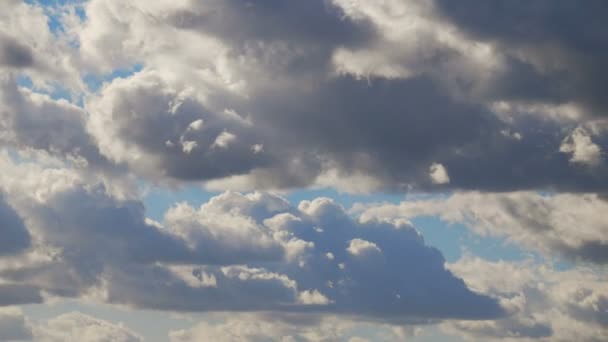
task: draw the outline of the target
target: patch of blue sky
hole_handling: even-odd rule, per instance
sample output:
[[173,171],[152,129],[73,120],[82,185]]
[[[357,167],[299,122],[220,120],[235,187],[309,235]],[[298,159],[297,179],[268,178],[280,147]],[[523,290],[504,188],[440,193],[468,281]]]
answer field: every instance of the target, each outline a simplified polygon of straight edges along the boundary
[[69,89],[57,82],[55,82],[44,88],[36,87],[33,83],[30,77],[25,74],[19,74],[16,78],[17,83],[19,87],[26,88],[38,93],[47,95],[51,98],[55,100],[63,99],[77,105],[82,106],[82,97],[78,94],[73,93]]
[[97,92],[102,88],[104,84],[108,83],[115,79],[120,78],[127,78],[131,76],[136,73],[140,72],[143,68],[143,64],[136,64],[128,68],[117,69],[107,74],[99,75],[90,73],[83,76],[83,81],[87,86],[89,91],[93,92]]
[[77,6],[86,3],[86,0],[25,0],[25,2],[31,5],[40,6],[45,12],[48,18],[48,25],[51,32],[55,34],[58,34],[63,31],[63,24],[61,18],[62,9],[66,8],[68,6],[72,6],[75,12],[81,19],[85,18],[86,14],[82,6]]
[[143,200],[146,210],[146,216],[151,219],[161,222],[166,211],[177,203],[181,202],[185,202],[192,206],[197,208],[201,205],[208,201],[219,193],[205,191],[201,186],[190,186],[173,190],[169,190],[161,187],[151,186],[145,188],[145,193]]
[[424,216],[411,219],[412,224],[420,231],[425,240],[426,244],[437,248],[442,252],[447,262],[453,263],[462,257],[464,253],[468,253],[490,261],[519,261],[532,258],[539,259],[536,254],[520,248],[516,245],[508,242],[505,238],[493,237],[482,237],[472,232],[465,226],[461,224],[449,224],[442,221],[439,217],[433,216]]

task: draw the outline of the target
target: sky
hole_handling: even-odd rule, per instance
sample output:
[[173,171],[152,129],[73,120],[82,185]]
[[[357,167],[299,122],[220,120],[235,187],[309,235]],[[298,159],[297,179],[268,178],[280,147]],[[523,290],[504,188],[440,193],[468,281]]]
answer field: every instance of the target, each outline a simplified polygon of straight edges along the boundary
[[608,333],[608,102],[603,85],[608,81],[608,5],[605,1],[421,0],[2,0],[0,23],[0,341],[168,342],[315,341],[607,341]]

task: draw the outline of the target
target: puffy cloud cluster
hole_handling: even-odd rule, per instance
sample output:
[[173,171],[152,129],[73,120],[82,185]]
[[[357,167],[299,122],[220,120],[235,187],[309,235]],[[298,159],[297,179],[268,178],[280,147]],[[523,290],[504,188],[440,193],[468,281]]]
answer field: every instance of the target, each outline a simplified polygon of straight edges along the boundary
[[0,338],[4,341],[22,341],[59,342],[69,340],[74,340],[86,342],[139,342],[144,340],[138,334],[125,327],[123,324],[116,324],[77,312],[66,313],[42,322],[35,322],[23,314],[20,309],[14,307],[0,308]]
[[83,182],[82,176],[68,169],[40,167],[26,162],[14,164],[5,156],[1,184],[16,212],[26,223],[33,242],[27,251],[3,260],[0,266],[0,279],[10,284],[12,292],[29,290],[38,297],[81,297],[144,308],[194,311],[249,310],[306,311],[352,315],[370,319],[382,318],[396,323],[447,318],[473,319],[499,317],[504,311],[494,300],[472,292],[444,267],[444,259],[439,251],[424,244],[423,239],[411,225],[401,222],[391,224],[380,222],[357,223],[341,206],[326,198],[304,201],[295,207],[276,195],[256,193],[245,195],[229,192],[217,196],[197,209],[184,203],[176,205],[168,211],[162,224],[146,219],[143,206],[137,201],[113,197],[100,183]]
[[[65,61],[78,70],[72,83],[78,83],[92,75],[109,82],[96,92],[84,92],[85,128],[73,127],[70,134],[91,159],[96,146],[103,156],[150,180],[168,182],[195,180],[208,181],[210,187],[247,189],[284,188],[322,184],[356,192],[383,189],[444,189],[499,190],[555,188],[573,191],[602,191],[606,189],[605,162],[601,155],[606,145],[605,130],[592,135],[576,128],[593,120],[601,120],[602,102],[592,86],[599,83],[601,73],[590,73],[580,65],[593,65],[602,71],[602,36],[592,35],[586,48],[573,43],[577,40],[541,21],[533,25],[548,25],[537,33],[547,44],[512,41],[497,21],[496,35],[480,33],[474,10],[465,21],[453,7],[442,2],[393,0],[380,3],[316,0],[298,4],[227,1],[140,1],[92,0],[75,9],[69,6],[54,17],[60,28],[39,35],[47,40],[34,46],[53,45],[42,53]],[[27,40],[25,34],[11,31],[11,40],[3,39],[4,60],[25,64]],[[31,11],[46,17],[40,7],[13,2],[12,12]],[[365,179],[366,186],[346,186],[339,179]],[[116,79],[115,70],[142,70]],[[588,12],[600,4],[577,7],[577,14]],[[593,63],[578,63],[584,51]],[[579,83],[586,93],[567,90]],[[514,11],[522,5],[504,5]],[[447,174],[432,165],[442,165]],[[30,46],[34,61],[37,50]]]
[[512,262],[492,262],[471,256],[466,256],[449,267],[452,271],[464,278],[468,285],[481,292],[496,297],[511,314],[506,318],[489,321],[462,322],[456,321],[443,323],[442,328],[449,332],[462,336],[467,340],[476,341],[481,339],[491,341],[569,341],[573,340],[588,341],[601,341],[608,338],[608,290],[605,285],[607,278],[606,273],[598,270],[583,268],[559,271],[549,266],[536,264],[530,261]]
[[171,342],[191,342],[205,340],[213,340],[229,342],[244,341],[341,341],[356,342],[379,341],[392,341],[407,338],[415,333],[407,329],[386,324],[344,320],[337,317],[328,317],[316,318],[309,315],[301,314],[282,316],[267,314],[255,314],[223,315],[217,314],[207,320],[199,323],[188,329],[175,330],[170,333]]
[[605,221],[605,216],[608,209],[608,203],[604,198],[594,194],[541,194],[533,192],[522,192],[493,194],[472,192],[473,193],[456,193],[446,198],[406,201],[399,204],[374,205],[362,208],[360,220],[400,220],[423,216],[437,216],[446,222],[464,224],[480,236],[505,237],[508,241],[541,253],[547,256],[560,256],[603,264],[608,263],[608,227]]
[[[466,259],[446,269],[441,252],[426,245],[407,218],[434,215],[447,222],[465,224],[478,234],[500,237],[541,253],[601,264],[608,262],[605,216],[608,185],[608,103],[602,86],[608,78],[605,25],[606,1],[594,0],[574,5],[567,1],[390,0],[380,1],[322,0],[297,1],[185,0],[94,0],[42,5],[38,2],[6,0],[0,20],[0,306],[41,302],[54,297],[77,297],[144,308],[183,311],[270,311],[351,316],[391,323],[434,322],[443,319],[490,319],[511,316],[491,321],[446,323],[448,330],[476,337],[568,339],[577,335],[556,322],[579,329],[584,319],[595,322],[580,329],[583,339],[605,339],[605,297],[595,273],[541,271],[548,280],[515,272],[520,282],[502,289],[468,271],[468,267],[500,273],[513,266]],[[293,205],[275,194],[223,192],[228,189],[265,190],[302,188],[312,186],[333,187],[346,192],[393,191],[456,191],[450,197],[368,207],[356,218],[331,199],[319,198]],[[195,183],[223,193],[198,208],[177,202],[158,223],[149,219],[136,189],[141,185],[187,186]],[[69,315],[47,323],[49,340],[82,339],[108,331],[107,340],[138,340],[134,334],[85,316]],[[234,327],[240,339],[263,338],[267,323],[250,317],[173,332],[177,341],[210,338]],[[0,320],[14,328],[0,329],[19,338],[39,335],[17,311],[1,312]],[[287,338],[316,339],[285,322],[271,327]],[[89,328],[68,336],[72,323]],[[329,339],[341,332],[316,332]]]

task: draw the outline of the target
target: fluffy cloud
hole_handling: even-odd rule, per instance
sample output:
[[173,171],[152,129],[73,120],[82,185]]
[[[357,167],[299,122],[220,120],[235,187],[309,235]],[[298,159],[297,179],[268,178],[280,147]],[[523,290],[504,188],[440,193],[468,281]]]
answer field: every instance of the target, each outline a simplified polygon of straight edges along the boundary
[[577,163],[595,166],[601,162],[601,154],[602,152],[599,146],[593,142],[589,133],[582,128],[578,127],[573,131],[571,135],[564,139],[560,148],[560,152],[572,154],[570,160],[573,163]]
[[601,341],[608,338],[608,292],[605,285],[606,274],[598,270],[582,268],[560,271],[546,265],[540,265],[527,261],[509,263],[504,261],[492,262],[470,256],[466,256],[448,267],[464,279],[468,285],[483,293],[499,298],[504,307],[508,308],[510,315],[506,318],[493,321],[460,322],[455,321],[442,324],[445,330],[461,336],[468,340],[525,341],[533,340],[550,341],[570,341],[574,339],[582,341]]
[[359,336],[362,329],[369,331],[366,335],[376,341],[391,341],[404,338],[405,334],[402,330],[389,325],[378,323],[363,322],[346,320],[331,316],[320,318],[303,314],[280,316],[269,314],[242,314],[229,316],[217,314],[207,320],[199,323],[188,329],[171,331],[170,336],[171,342],[191,342],[205,340],[212,340],[224,342],[241,341],[337,341],[369,341]]
[[492,300],[474,293],[444,268],[444,259],[439,251],[426,245],[416,230],[407,223],[357,222],[339,205],[326,197],[302,202],[296,208],[275,195],[257,193],[246,195],[230,192],[215,197],[197,209],[181,203],[169,210],[162,225],[145,219],[142,205],[136,201],[113,198],[100,184],[83,183],[79,175],[66,169],[41,169],[26,163],[16,165],[4,160],[2,183],[17,213],[27,218],[27,226],[39,245],[27,255],[5,262],[0,269],[0,278],[13,283],[15,290],[21,290],[20,284],[29,284],[51,296],[85,297],[139,307],[190,311],[251,310],[308,311],[346,314],[370,318],[378,317],[397,322],[424,319],[458,318],[471,319],[499,317],[503,309]]
[[32,328],[30,323],[26,317],[25,317],[20,309],[11,307],[0,308],[0,339],[7,341],[20,341],[31,340],[33,336]]
[[25,316],[21,309],[14,307],[0,308],[0,338],[4,341],[28,341],[32,340],[42,342],[57,342],[70,340],[74,340],[86,342],[139,342],[144,340],[139,335],[123,325],[122,323],[116,324],[77,312],[72,312],[63,314],[45,321],[33,321],[29,317]]
[[99,97],[90,100],[87,107],[91,113],[88,128],[99,144],[101,152],[110,159],[118,163],[125,163],[138,173],[158,178],[167,177],[186,180],[191,179],[210,179],[248,172],[254,167],[261,166],[268,162],[264,154],[256,153],[250,149],[252,145],[259,143],[249,122],[229,108],[218,107],[203,100],[207,95],[202,89],[184,88],[173,86],[164,81],[158,73],[144,71],[126,79],[117,79],[103,89]]
[[[601,13],[606,10],[606,4],[600,1],[592,1],[582,6],[577,6],[567,1],[541,1],[535,4],[506,1],[500,1],[489,4],[483,1],[471,0],[456,4],[446,0],[437,0],[435,4],[442,18],[447,19],[473,39],[489,44],[512,61],[506,71],[511,75],[496,82],[492,87],[497,96],[532,102],[541,102],[559,104],[571,102],[577,103],[586,108],[588,114],[602,116],[606,115],[606,101],[597,85],[606,81],[606,49],[608,42],[602,28],[604,24]],[[513,18],[517,18],[519,25],[513,25]],[[563,26],[564,21],[572,24]]]
[[[454,22],[442,20],[443,6],[425,2],[352,3],[345,1],[314,1],[286,6],[260,3],[164,1],[153,4],[141,1],[94,0],[82,6],[86,16],[78,20],[66,15],[63,23],[68,36],[78,42],[66,50],[80,55],[82,72],[97,72],[102,76],[121,68],[142,67],[142,72],[113,81],[97,93],[86,95],[87,127],[105,157],[128,166],[131,171],[155,180],[212,180],[210,188],[281,188],[322,184],[356,192],[383,189],[436,189],[435,180],[428,177],[428,167],[439,159],[451,177],[442,187],[488,190],[555,188],[577,191],[605,189],[604,162],[598,162],[595,176],[569,162],[569,156],[559,152],[565,138],[564,129],[574,129],[586,115],[565,118],[551,114],[565,104],[539,101],[531,103],[508,94],[522,82],[541,90],[537,79],[510,80],[514,67],[527,72],[527,64],[505,54],[498,44],[477,37]],[[369,186],[346,186],[340,179],[363,178]],[[604,149],[604,135],[593,140],[598,149]],[[531,115],[520,116],[505,108],[518,108]],[[573,103],[570,107],[585,112],[581,104]]]
[[446,169],[442,164],[437,163],[433,163],[430,168],[429,171],[429,175],[433,183],[438,184],[446,184],[450,182],[450,179]]
[[608,263],[608,252],[607,228],[604,219],[608,204],[604,199],[594,194],[561,194],[545,195],[528,192],[498,194],[480,193],[457,193],[444,199],[416,200],[403,202],[398,205],[376,205],[365,209],[361,215],[363,221],[371,219],[399,220],[421,216],[439,216],[444,222],[465,224],[474,232],[482,236],[505,237],[512,242],[549,256],[557,254],[571,258],[598,263]]
[[68,159],[78,164],[90,165],[103,169],[109,167],[108,163],[99,153],[95,143],[86,131],[85,127],[86,113],[79,107],[64,100],[55,100],[45,95],[18,86],[15,76],[10,74],[0,73],[0,141],[4,147],[9,146],[17,150],[36,150],[44,152],[62,159]]
[[[5,9],[0,16],[0,64],[0,74],[17,71],[28,77],[34,85],[44,90],[61,89],[67,89],[81,92],[84,88],[80,78],[80,60],[79,55],[71,46],[71,40],[69,35],[63,35],[52,31],[47,10],[37,5],[18,0],[9,0],[5,5]],[[63,11],[57,10],[56,17],[59,24],[61,18],[68,20],[73,12],[67,5]]]
[[[406,218],[433,214],[450,223],[463,223],[480,235],[501,237],[547,256],[557,255],[604,265],[608,259],[603,193],[608,192],[608,119],[604,89],[608,46],[602,19],[607,5],[598,0],[575,6],[564,1],[513,2],[388,0],[384,1],[314,0],[284,3],[280,1],[100,0],[52,5],[8,0],[0,18],[0,235],[0,305],[35,303],[54,297],[82,297],[143,308],[183,311],[262,311],[352,316],[391,323],[433,322],[444,319],[465,319],[444,326],[468,337],[573,339],[578,330],[587,340],[605,339],[605,297],[595,273],[542,271],[547,280],[540,289],[541,280],[512,266],[465,259],[447,269],[440,251],[428,246]],[[311,186],[333,187],[341,191],[457,191],[450,197],[368,208],[356,218],[330,199],[319,198],[294,205],[274,194],[224,192],[228,189],[273,190]],[[164,186],[200,185],[223,192],[199,208],[177,202],[158,223],[146,218],[144,206],[133,189],[151,183]],[[278,334],[303,339],[316,339],[284,322],[275,326],[251,317],[238,321],[228,319],[172,334],[175,339],[211,338],[234,326],[238,338],[266,338],[261,329],[278,329]],[[79,315],[68,315],[48,323],[48,327],[91,326],[81,335],[57,335],[59,340],[99,335],[96,326],[112,332],[107,339],[133,339],[135,335]],[[514,282],[496,279],[504,289],[469,272],[467,267],[516,274]],[[11,326],[20,326],[19,314],[12,312],[7,320]]]
[[53,318],[35,327],[35,335],[36,341],[47,342],[57,342],[70,340],[74,340],[86,342],[139,342],[143,341],[142,337],[122,324],[116,324],[77,312],[71,312]]

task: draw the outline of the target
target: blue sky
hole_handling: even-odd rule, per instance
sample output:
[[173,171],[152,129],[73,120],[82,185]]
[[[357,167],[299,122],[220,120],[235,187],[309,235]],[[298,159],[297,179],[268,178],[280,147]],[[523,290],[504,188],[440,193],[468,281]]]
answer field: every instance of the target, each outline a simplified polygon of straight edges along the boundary
[[0,340],[63,341],[281,341],[283,337],[299,341],[512,341],[522,338],[532,341],[608,340],[606,193],[608,189],[608,107],[600,86],[606,82],[608,41],[604,33],[606,4],[600,0],[574,6],[567,1],[528,3],[439,0],[368,2],[310,0],[305,2],[87,0],[10,0],[0,19],[0,276]]

